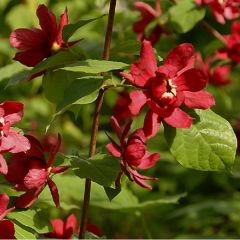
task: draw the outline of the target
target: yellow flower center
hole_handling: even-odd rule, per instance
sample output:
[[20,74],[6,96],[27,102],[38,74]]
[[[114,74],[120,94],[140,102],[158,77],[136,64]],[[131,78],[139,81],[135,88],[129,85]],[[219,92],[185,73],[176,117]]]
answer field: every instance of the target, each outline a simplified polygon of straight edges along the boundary
[[60,45],[56,42],[54,42],[51,49],[52,53],[56,53],[57,52],[61,49]]
[[168,79],[166,80],[167,86],[167,90],[166,92],[162,94],[161,99],[171,99],[177,95],[177,91],[176,90],[177,86],[173,84],[173,83],[172,79]]

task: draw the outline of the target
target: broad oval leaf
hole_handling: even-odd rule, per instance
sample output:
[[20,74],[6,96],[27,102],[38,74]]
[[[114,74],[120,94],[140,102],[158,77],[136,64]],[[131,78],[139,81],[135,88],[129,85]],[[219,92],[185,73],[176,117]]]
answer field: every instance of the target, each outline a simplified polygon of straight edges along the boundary
[[205,14],[205,8],[197,8],[196,4],[192,1],[188,0],[180,0],[182,1],[178,1],[177,5],[171,7],[169,11],[170,19],[169,23],[173,26],[176,31],[180,33],[185,33],[189,31],[200,21],[204,18]]
[[38,233],[45,233],[50,231],[51,229],[50,223],[46,225],[46,222],[41,220],[43,218],[47,218],[47,215],[45,211],[44,213],[44,210],[29,209],[29,210],[14,211],[8,214],[8,218],[15,221],[15,222],[32,229],[36,231]]
[[76,45],[73,46],[66,50],[61,51],[50,57],[39,63],[31,70],[29,75],[31,76],[38,73],[43,72],[49,69],[53,69],[62,67],[68,64],[70,64],[83,59],[83,58],[82,54],[77,51],[80,51],[76,49],[80,48]]
[[64,97],[64,93],[68,86],[75,80],[83,76],[82,75],[81,73],[73,72],[62,70],[57,70],[55,71],[48,71],[48,72],[44,74],[42,84],[45,97],[50,101],[57,104],[61,102],[62,101]]
[[204,171],[216,171],[231,170],[233,166],[235,158],[237,143],[236,137],[232,128],[229,122],[212,111],[210,110],[195,110],[195,115],[192,116],[196,119],[190,129],[176,129],[165,125],[164,133],[172,154],[181,165],[187,168],[191,168]]
[[120,165],[118,161],[114,158],[111,156],[107,154],[97,154],[92,157],[93,158],[86,159],[88,158],[78,157],[72,157],[71,163],[72,169],[76,175],[80,177],[81,178],[89,178],[93,181],[103,186],[111,186],[112,184],[115,180],[120,170]]
[[130,65],[120,62],[109,61],[101,60],[97,60],[89,59],[87,60],[79,61],[70,66],[68,66],[64,67],[64,69],[69,71],[73,71],[95,74],[99,73],[112,71],[114,70],[123,69],[129,66]]
[[77,22],[73,24],[69,24],[64,26],[62,33],[62,37],[65,43],[67,43],[71,36],[80,28],[86,25],[87,24],[92,22],[105,16],[107,15],[103,15],[101,16],[96,18],[85,20],[80,20]]
[[64,96],[62,100],[57,106],[57,111],[58,113],[63,111],[64,109],[68,108],[73,104],[87,104],[92,102],[96,100],[98,94],[98,90],[101,88],[103,81],[103,77],[99,76],[85,76],[87,77],[82,77],[77,79],[73,81],[65,91]]
[[23,71],[28,69],[27,67],[23,65],[18,62],[14,62],[14,63],[6,65],[6,66],[0,68],[0,81],[2,81],[2,80],[11,78],[17,74],[21,72],[23,72]]
[[36,239],[35,235],[27,228],[26,228],[17,222],[14,222],[15,234],[16,239]]

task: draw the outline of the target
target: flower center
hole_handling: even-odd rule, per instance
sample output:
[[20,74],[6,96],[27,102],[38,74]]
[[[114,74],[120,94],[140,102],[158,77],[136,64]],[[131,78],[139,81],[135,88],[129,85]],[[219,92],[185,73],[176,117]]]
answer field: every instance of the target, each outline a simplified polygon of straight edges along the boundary
[[54,42],[51,49],[52,53],[56,53],[57,52],[61,49],[60,45],[56,42]]
[[225,0],[218,0],[218,3],[221,5],[225,3]]
[[173,83],[172,79],[168,79],[166,80],[165,80],[167,85],[166,86],[166,92],[163,93],[161,97],[162,101],[164,99],[171,99],[177,95],[177,91],[176,90],[177,86],[173,84]]
[[52,169],[51,165],[48,169],[47,167],[47,175],[50,175]]
[[4,133],[3,130],[5,123],[4,118],[2,117],[0,117],[0,137],[3,137]]

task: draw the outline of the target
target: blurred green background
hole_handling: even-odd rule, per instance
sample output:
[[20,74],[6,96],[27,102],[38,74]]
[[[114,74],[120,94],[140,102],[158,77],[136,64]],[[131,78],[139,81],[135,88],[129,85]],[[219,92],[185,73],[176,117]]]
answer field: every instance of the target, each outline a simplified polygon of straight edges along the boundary
[[[94,184],[90,212],[90,222],[100,227],[107,238],[240,238],[240,169],[239,165],[240,157],[237,156],[235,168],[231,174],[224,173],[202,172],[184,168],[178,164],[170,154],[162,131],[149,142],[149,150],[160,152],[161,158],[157,165],[146,173],[159,178],[159,181],[153,181],[153,191],[146,190],[126,181],[122,193],[110,204],[102,187]],[[17,28],[39,27],[35,13],[37,6],[42,3],[46,4],[59,17],[67,5],[70,22],[74,22],[80,19],[87,19],[99,16],[108,11],[109,1],[103,0],[24,0],[0,0],[0,67],[4,68],[11,62],[16,50],[9,45],[8,38],[11,31]],[[9,84],[9,78],[7,77],[0,82],[0,101],[17,100],[25,103],[24,119],[18,126],[26,132],[30,132],[42,138],[55,110],[55,106],[45,98],[41,85],[41,77],[30,82],[22,81],[17,84]],[[82,152],[86,151],[89,143],[94,104],[84,106],[75,107],[56,120],[49,130],[49,134],[60,133],[63,137],[64,153],[70,153],[74,151]],[[139,13],[132,10],[133,0],[119,0],[117,6],[110,59],[131,63],[136,59],[139,52],[139,45],[132,30],[132,25],[139,17]],[[49,222],[50,218],[60,217],[64,218],[73,212],[79,217],[80,213],[79,207],[83,197],[83,181],[69,172],[54,178],[59,188],[62,205],[60,211],[53,208],[47,188],[41,195],[40,199],[35,207],[41,207],[45,215],[41,218],[41,222]],[[240,96],[239,98],[240,68],[236,66],[231,75],[232,82],[228,86],[219,88],[208,85],[208,90],[214,94],[217,104],[213,110],[230,121],[234,127],[239,116]],[[176,43],[190,42],[204,55],[212,53],[219,47],[219,43],[199,24],[188,33],[180,35],[173,32],[174,42],[164,35],[155,47],[162,58]],[[102,51],[107,18],[103,18],[84,27],[74,35],[75,39],[83,38],[81,46],[87,58],[100,59]],[[118,90],[107,91],[105,98],[100,123],[100,131],[98,139],[98,148],[103,147],[108,141],[105,131],[111,132],[109,121],[111,110],[117,98]],[[230,32],[230,23],[223,26],[216,23],[209,10],[206,17],[207,21],[222,33],[226,34]],[[161,0],[163,11],[167,11],[171,4],[169,0]],[[144,116],[140,116],[134,122],[134,127],[140,127]],[[163,204],[163,202],[175,202],[180,193],[181,197],[178,204]],[[154,1],[144,1],[154,6]],[[167,26],[171,30],[171,26]]]

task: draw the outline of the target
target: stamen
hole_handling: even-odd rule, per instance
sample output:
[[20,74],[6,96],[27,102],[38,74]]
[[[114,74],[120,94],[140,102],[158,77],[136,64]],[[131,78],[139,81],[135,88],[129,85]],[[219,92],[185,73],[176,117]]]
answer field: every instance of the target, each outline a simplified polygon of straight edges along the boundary
[[59,44],[56,42],[54,42],[52,46],[51,51],[54,53],[58,52],[61,48]]

